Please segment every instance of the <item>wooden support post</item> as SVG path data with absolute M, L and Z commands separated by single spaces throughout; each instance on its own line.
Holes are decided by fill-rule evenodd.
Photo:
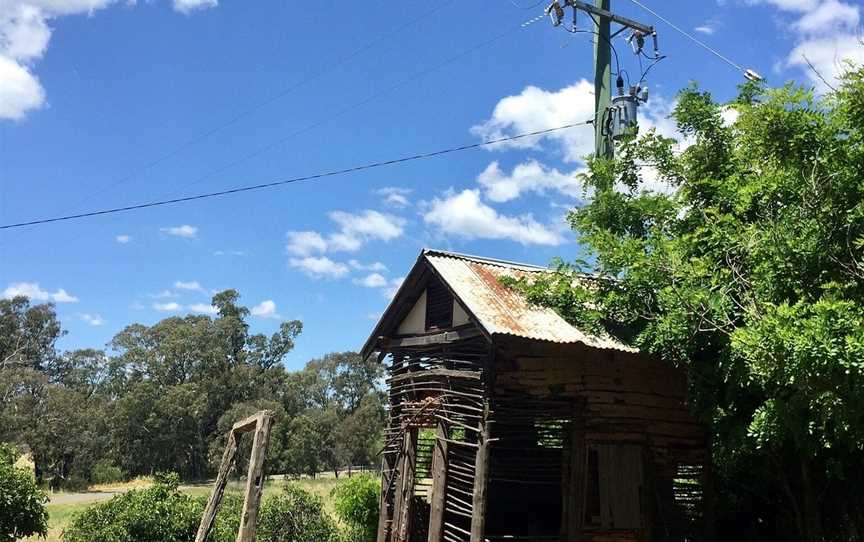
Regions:
M 490 424 L 488 420 L 488 404 L 485 409 L 475 462 L 475 477 L 472 504 L 472 514 L 470 538 L 470 542 L 483 542 L 485 533 L 489 468 L 490 447 Z
M 436 441 L 433 448 L 432 465 L 432 480 L 430 510 L 428 533 L 428 542 L 441 542 L 442 538 L 447 479 L 447 452 L 449 436 L 445 422 L 439 421 L 437 426 Z
M 416 462 L 416 448 L 418 432 L 417 428 L 406 428 L 404 436 L 403 449 L 399 463 L 399 471 L 396 490 L 394 509 L 393 534 L 392 538 L 393 542 L 407 542 L 409 536 L 412 510 Z
M 710 436 L 706 439 L 708 442 L 706 447 L 707 451 L 707 456 L 704 461 L 703 467 L 702 480 L 703 517 L 704 531 L 703 537 L 704 542 L 715 542 L 717 538 L 716 532 L 715 501 L 715 493 L 712 451 Z
M 234 466 L 241 434 L 255 429 L 255 433 L 249 467 L 245 501 L 241 517 L 242 521 L 237 537 L 237 542 L 254 542 L 257 523 L 257 513 L 264 481 L 264 464 L 273 416 L 273 411 L 262 411 L 235 424 L 228 434 L 228 440 L 214 488 L 204 512 L 194 542 L 205 542 L 211 530 L 222 499 L 229 475 Z
M 236 540 L 236 542 L 254 542 L 256 533 L 258 510 L 264 484 L 264 466 L 272 422 L 272 413 L 266 412 L 260 414 L 256 424 L 252 450 L 249 464 L 241 523 Z
M 394 496 L 391 491 L 392 479 L 395 473 L 395 465 L 388 462 L 387 453 L 382 456 L 381 479 L 381 487 L 379 511 L 378 529 L 376 538 L 377 542 L 388 542 L 392 528 L 393 519 L 388 504 Z
M 233 430 L 228 432 L 227 443 L 223 455 L 222 460 L 215 484 L 214 491 L 209 499 L 196 535 L 195 542 L 205 542 L 214 522 L 228 481 L 228 477 L 233 468 L 238 447 L 238 436 Z

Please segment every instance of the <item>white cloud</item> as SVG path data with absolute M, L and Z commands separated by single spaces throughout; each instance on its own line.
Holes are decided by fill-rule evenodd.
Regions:
M 410 205 L 410 203 L 407 196 L 411 194 L 413 190 L 399 187 L 386 187 L 376 190 L 376 193 L 384 198 L 384 203 L 400 207 L 404 207 Z
M 3 298 L 10 299 L 19 296 L 24 296 L 33 301 L 63 303 L 74 303 L 80 300 L 76 297 L 69 294 L 66 290 L 61 288 L 52 293 L 41 288 L 38 283 L 17 282 L 19 283 L 12 283 L 3 291 Z
M 485 190 L 485 195 L 493 202 L 505 202 L 518 198 L 523 191 L 531 191 L 542 195 L 548 190 L 553 190 L 574 198 L 579 198 L 584 195 L 582 185 L 575 177 L 575 173 L 565 174 L 541 164 L 535 160 L 529 160 L 514 167 L 510 174 L 502 171 L 497 161 L 490 163 L 484 171 L 477 177 L 477 181 Z
M 237 256 L 237 257 L 246 255 L 244 251 L 236 250 L 217 250 L 213 252 L 213 255 L 218 257 L 225 256 Z
M 173 312 L 181 310 L 182 306 L 176 302 L 168 302 L 164 303 L 154 303 L 151 308 L 161 312 Z
M 199 227 L 188 225 L 183 225 L 179 226 L 167 227 L 160 228 L 160 232 L 170 235 L 189 239 L 196 238 L 199 230 Z
M 337 251 L 352 252 L 362 247 L 366 242 L 374 240 L 389 241 L 402 235 L 405 220 L 396 216 L 372 210 L 367 210 L 354 214 L 342 211 L 334 211 L 328 214 L 329 218 L 339 226 L 338 231 L 331 233 L 325 237 L 316 231 L 291 231 L 287 233 L 288 240 L 286 247 L 287 253 L 302 258 L 308 258 L 314 255 Z
M 838 29 L 856 29 L 860 20 L 860 8 L 837 0 L 824 0 L 817 8 L 809 11 L 793 24 L 796 30 L 807 33 L 820 33 L 824 31 L 834 31 Z
M 344 277 L 349 272 L 349 268 L 345 265 L 341 263 L 333 261 L 325 256 L 317 257 L 308 256 L 303 258 L 293 258 L 289 259 L 289 265 L 302 271 L 312 278 L 326 278 L 335 279 Z
M 705 24 L 695 27 L 694 30 L 695 32 L 700 33 L 707 35 L 713 35 L 715 32 L 715 28 L 709 24 Z
M 280 318 L 280 316 L 277 312 L 277 308 L 275 302 L 271 300 L 265 300 L 252 308 L 250 312 L 254 316 L 265 318 Z
M 199 291 L 203 292 L 204 290 L 198 281 L 181 281 L 177 280 L 173 285 L 175 289 L 185 290 L 192 291 Z
M 0 0 L 0 119 L 21 120 L 31 111 L 39 109 L 45 104 L 45 92 L 40 82 L 33 72 L 33 64 L 44 56 L 50 41 L 51 33 L 49 21 L 58 17 L 79 14 L 90 14 L 118 2 L 114 0 Z M 216 5 L 217 0 L 174 0 L 175 10 L 186 12 Z M 127 0 L 127 4 L 134 4 L 135 0 Z
M 369 264 L 365 264 L 355 259 L 351 259 L 348 263 L 353 269 L 364 271 L 386 271 L 387 267 L 383 263 L 379 262 L 373 262 Z
M 195 304 L 188 305 L 187 309 L 191 312 L 203 314 L 214 315 L 218 312 L 217 308 L 210 304 L 206 303 L 193 303 Z
M 82 313 L 80 316 L 82 320 L 91 326 L 101 326 L 105 324 L 105 320 L 98 314 L 94 314 Z
M 176 11 L 186 14 L 188 14 L 194 11 L 212 8 L 218 6 L 218 0 L 173 0 L 173 6 Z
M 472 128 L 472 132 L 486 140 L 496 139 L 521 133 L 530 132 L 573 123 L 577 123 L 592 119 L 594 115 L 594 95 L 593 84 L 582 78 L 576 83 L 556 91 L 549 91 L 533 86 L 526 87 L 521 93 L 503 98 L 496 105 L 490 118 Z M 538 148 L 539 142 L 545 140 L 555 142 L 566 162 L 578 162 L 594 149 L 594 131 L 592 125 L 587 125 L 558 131 L 540 136 L 521 139 L 493 145 L 487 148 L 497 149 L 506 148 Z
M 389 241 L 402 235 L 405 222 L 402 218 L 372 210 L 366 210 L 360 213 L 354 214 L 342 211 L 334 211 L 329 214 L 330 218 L 340 226 L 340 232 L 330 236 L 328 243 L 331 250 L 353 251 L 359 249 L 365 241 L 372 240 Z
M 318 233 L 314 231 L 292 231 L 287 233 L 288 241 L 286 248 L 289 253 L 303 257 L 316 253 L 322 253 L 327 251 L 327 241 Z
M 354 282 L 355 284 L 369 288 L 378 288 L 386 286 L 388 284 L 387 280 L 384 276 L 377 272 L 373 272 L 364 277 L 360 279 L 355 279 Z
M 450 191 L 441 198 L 436 198 L 430 202 L 428 210 L 424 215 L 425 222 L 436 227 L 440 232 L 468 239 L 507 239 L 526 245 L 538 244 L 545 245 L 558 245 L 564 241 L 558 233 L 537 222 L 530 214 L 516 217 L 501 215 L 494 209 L 481 201 L 479 189 L 467 189 L 457 193 Z
M 115 236 L 115 240 L 117 243 L 124 244 L 131 242 L 132 238 L 130 235 L 124 234 L 119 235 Z
M 787 60 L 787 66 L 800 68 L 815 86 L 819 92 L 824 93 L 829 90 L 828 85 L 820 78 L 819 74 L 832 85 L 836 85 L 838 76 L 846 70 L 845 61 L 864 63 L 864 48 L 857 35 L 849 33 L 839 33 L 831 36 L 814 37 L 800 42 L 789 54 Z M 808 64 L 808 60 L 819 73 L 814 73 Z
M 163 290 L 155 294 L 149 294 L 149 297 L 156 299 L 161 299 L 172 298 L 177 297 L 177 294 L 169 290 Z

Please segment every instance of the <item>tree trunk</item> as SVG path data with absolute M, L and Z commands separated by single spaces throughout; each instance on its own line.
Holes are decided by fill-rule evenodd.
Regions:
M 806 542 L 822 542 L 822 532 L 820 508 L 812 478 L 812 463 L 802 455 L 799 460 L 802 486 L 801 490 L 803 523 L 805 538 Z

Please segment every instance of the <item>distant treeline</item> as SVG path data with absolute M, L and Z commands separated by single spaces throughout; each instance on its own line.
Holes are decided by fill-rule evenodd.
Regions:
M 104 350 L 87 349 L 60 352 L 55 345 L 64 333 L 52 304 L 32 304 L 25 296 L 0 301 L 0 441 L 12 443 L 32 454 L 38 481 L 56 487 L 78 487 L 91 483 L 168 471 L 178 472 L 185 479 L 208 478 L 218 466 L 227 431 L 234 422 L 258 410 L 269 409 L 277 412 L 268 455 L 268 471 L 296 475 L 338 470 L 341 466 L 371 464 L 381 443 L 384 411 L 379 387 L 383 369 L 352 352 L 333 353 L 309 362 L 302 371 L 288 372 L 281 363 L 303 328 L 300 321 L 285 321 L 271 337 L 249 333 L 248 309 L 239 304 L 239 293 L 229 289 L 212 297 L 217 316 L 194 315 L 169 317 L 151 326 L 131 324 L 117 334 Z M 249 453 L 244 449 L 238 470 Z

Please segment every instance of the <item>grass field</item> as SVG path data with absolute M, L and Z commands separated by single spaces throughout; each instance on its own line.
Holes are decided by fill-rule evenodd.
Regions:
M 49 516 L 49 530 L 47 542 L 61 542 L 62 531 L 72 520 L 75 515 L 97 503 L 101 493 L 91 492 L 85 492 L 74 494 L 63 494 L 63 499 L 68 501 L 70 497 L 80 501 L 90 499 L 86 502 L 65 502 L 61 504 L 50 504 L 46 506 Z M 298 485 L 324 499 L 326 509 L 332 515 L 333 511 L 330 493 L 338 482 L 335 478 L 329 477 L 307 478 L 296 481 Z M 180 490 L 185 493 L 196 496 L 209 496 L 213 486 L 208 484 L 182 485 Z M 282 480 L 270 479 L 265 482 L 264 494 L 271 494 L 280 491 L 284 483 Z M 108 487 L 100 487 L 99 491 L 123 491 L 147 486 L 138 482 L 127 485 L 116 485 Z M 244 481 L 230 481 L 225 492 L 233 492 L 242 493 L 244 486 Z M 46 540 L 33 537 L 24 539 L 27 542 L 42 542 Z

